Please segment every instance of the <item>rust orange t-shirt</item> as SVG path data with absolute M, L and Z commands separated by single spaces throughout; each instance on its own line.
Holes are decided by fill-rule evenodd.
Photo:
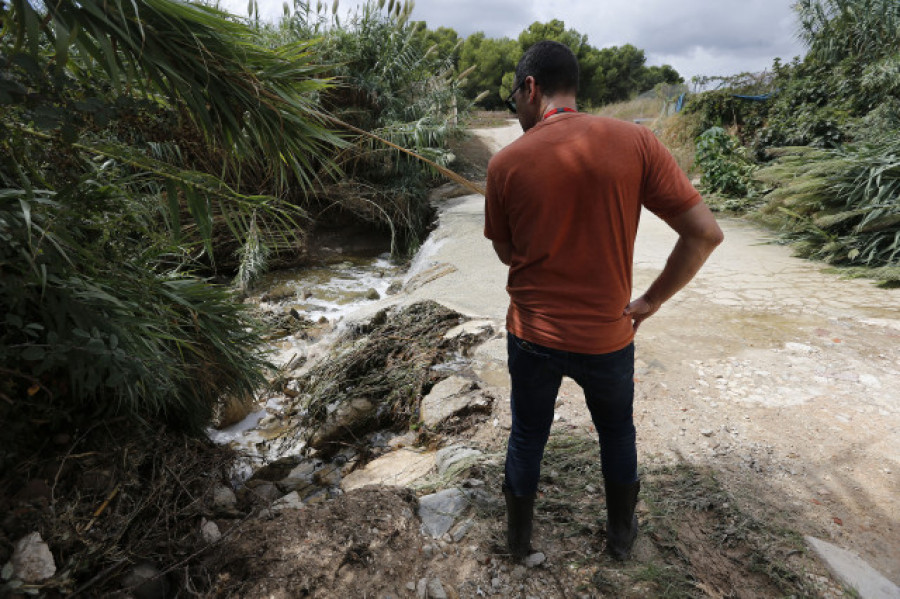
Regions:
M 702 200 L 667 150 L 647 128 L 622 121 L 579 113 L 565 113 L 541 122 L 493 157 L 488 166 L 485 211 L 485 236 L 493 241 L 511 243 L 512 254 L 507 286 L 510 299 L 506 328 L 518 337 L 547 347 L 581 353 L 608 353 L 625 347 L 634 339 L 631 319 L 622 314 L 631 297 L 633 249 L 642 205 L 664 219 L 679 215 Z

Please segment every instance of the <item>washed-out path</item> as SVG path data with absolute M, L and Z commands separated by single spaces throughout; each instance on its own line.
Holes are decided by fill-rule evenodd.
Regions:
M 642 326 L 636 340 L 636 421 L 641 462 L 683 462 L 712 467 L 742 507 L 856 553 L 894 583 L 900 583 L 900 290 L 878 289 L 871 281 L 843 279 L 821 264 L 792 257 L 790 248 L 770 243 L 772 234 L 737 219 L 721 218 L 726 239 L 694 281 Z M 404 303 L 431 298 L 472 317 L 491 319 L 502 325 L 507 305 L 506 271 L 483 236 L 483 197 L 471 194 L 442 202 L 439 226 L 421 251 L 405 289 Z M 635 295 L 643 291 L 663 266 L 676 237 L 661 220 L 645 212 L 637 239 L 634 269 Z M 479 375 L 502 395 L 508 390 L 503 341 L 497 340 L 479 351 Z M 560 393 L 557 408 L 559 423 L 587 430 L 591 427 L 578 386 L 567 380 Z M 519 125 L 476 132 L 494 151 L 519 136 Z

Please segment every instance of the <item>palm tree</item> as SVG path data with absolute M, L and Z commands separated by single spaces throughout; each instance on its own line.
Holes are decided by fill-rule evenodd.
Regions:
M 164 419 L 198 431 L 208 420 L 213 406 L 224 393 L 247 397 L 262 384 L 264 361 L 255 351 L 256 333 L 246 311 L 225 289 L 196 278 L 197 257 L 211 254 L 215 223 L 247 249 L 245 263 L 259 258 L 260 235 L 291 237 L 299 211 L 274 196 L 240 191 L 249 171 L 277 194 L 293 183 L 305 188 L 321 173 L 336 169 L 330 157 L 342 142 L 328 129 L 316 109 L 316 94 L 327 88 L 309 43 L 294 43 L 275 50 L 256 45 L 254 29 L 215 8 L 171 0 L 55 1 L 38 8 L 27 0 L 14 0 L 0 9 L 0 102 L 6 105 L 0 117 L 0 322 L 0 417 L 6 423 L 42 412 L 52 423 L 96 413 L 122 412 L 152 420 Z M 198 131 L 200 150 L 213 158 L 210 173 L 188 168 L 179 145 L 144 140 L 148 122 L 155 127 L 181 126 Z M 185 234 L 202 243 L 184 248 Z

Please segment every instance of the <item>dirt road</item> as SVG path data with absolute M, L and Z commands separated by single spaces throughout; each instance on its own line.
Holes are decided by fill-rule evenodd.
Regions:
M 637 339 L 637 382 L 636 416 L 642 458 L 714 466 L 734 494 L 756 512 L 782 518 L 793 530 L 827 539 L 856 552 L 895 583 L 900 583 L 900 290 L 879 289 L 870 281 L 844 279 L 817 263 L 792 257 L 790 248 L 771 243 L 772 234 L 737 219 L 722 218 L 726 239 L 696 279 L 642 327 Z M 482 236 L 483 198 L 469 195 L 446 203 L 440 224 L 416 271 L 431 271 L 439 276 L 411 292 L 410 300 L 434 299 L 473 316 L 502 320 L 506 310 L 505 271 Z M 663 222 L 645 211 L 636 245 L 634 288 L 638 295 L 662 268 L 676 237 Z M 578 387 L 568 380 L 560 393 L 559 418 L 577 427 L 590 427 Z M 503 347 L 496 345 L 481 373 L 503 391 L 506 381 Z M 519 135 L 518 125 L 478 131 L 479 135 L 493 151 Z

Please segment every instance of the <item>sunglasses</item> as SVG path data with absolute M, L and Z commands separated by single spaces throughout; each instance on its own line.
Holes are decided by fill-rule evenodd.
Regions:
M 517 107 L 514 99 L 513 98 L 514 94 L 521 88 L 523 87 L 525 80 L 523 79 L 512 91 L 505 101 L 506 106 L 513 114 L 517 114 Z

